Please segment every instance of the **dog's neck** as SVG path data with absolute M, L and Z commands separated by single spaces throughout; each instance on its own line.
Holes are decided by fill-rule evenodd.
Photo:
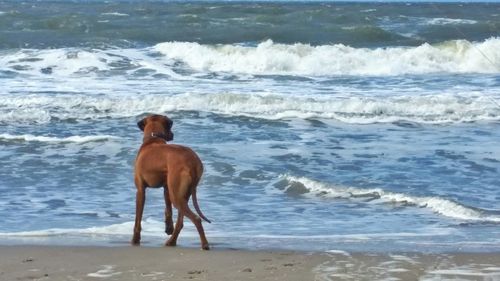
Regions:
M 147 142 L 148 141 L 157 139 L 161 140 L 165 142 L 167 142 L 167 135 L 161 132 L 152 132 L 148 134 L 146 134 L 144 135 L 143 142 Z

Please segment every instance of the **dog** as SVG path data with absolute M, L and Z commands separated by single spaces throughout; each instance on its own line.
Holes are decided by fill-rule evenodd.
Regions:
M 166 116 L 158 115 L 151 115 L 136 123 L 143 132 L 143 142 L 136 157 L 134 173 L 134 181 L 137 189 L 136 194 L 136 213 L 133 237 L 131 243 L 139 246 L 141 238 L 141 224 L 145 201 L 146 188 L 158 188 L 163 187 L 165 203 L 165 231 L 168 235 L 172 234 L 165 244 L 167 246 L 175 246 L 180 232 L 183 227 L 183 220 L 184 216 L 188 217 L 196 227 L 200 237 L 202 250 L 209 250 L 209 245 L 204 232 L 201 219 L 211 223 L 202 213 L 197 202 L 196 189 L 203 172 L 203 165 L 197 154 L 189 148 L 181 145 L 167 144 L 173 137 L 172 129 L 173 121 Z M 174 229 L 172 218 L 172 204 L 178 211 L 177 221 Z M 189 207 L 188 202 L 192 194 L 193 204 L 198 214 L 193 213 Z

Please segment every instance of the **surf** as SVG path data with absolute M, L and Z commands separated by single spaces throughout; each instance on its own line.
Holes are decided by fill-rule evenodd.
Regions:
M 482 122 L 494 122 L 500 120 L 500 109 L 497 105 L 497 98 L 474 93 L 430 95 L 407 94 L 392 96 L 355 96 L 346 97 L 334 93 L 330 95 L 306 95 L 271 93 L 258 93 L 216 92 L 212 93 L 194 92 L 175 94 L 159 94 L 148 96 L 147 100 L 141 95 L 87 95 L 75 93 L 69 94 L 14 95 L 6 99 L 0 99 L 0 123 L 18 122 L 27 123 L 49 123 L 53 120 L 86 119 L 98 119 L 110 117 L 132 117 L 148 112 L 174 112 L 197 111 L 229 116 L 241 116 L 271 120 L 302 119 L 320 119 L 352 124 L 392 123 L 402 121 L 423 124 L 436 124 Z
M 114 140 L 118 139 L 118 137 L 107 135 L 82 136 L 74 135 L 76 136 L 62 137 L 58 137 L 28 134 L 16 135 L 4 133 L 0 135 L 0 141 L 4 141 L 29 142 L 52 143 L 76 143 L 99 142 L 105 141 Z
M 432 44 L 426 43 L 413 47 L 396 46 L 376 48 L 358 48 L 343 44 L 317 45 L 302 43 L 288 44 L 276 43 L 270 39 L 254 45 L 240 44 L 202 44 L 195 42 L 163 42 L 147 48 L 133 49 L 112 48 L 104 49 L 76 48 L 4 50 L 0 58 L 0 72 L 44 78 L 53 77 L 97 77 L 120 76 L 124 77 L 164 75 L 172 79 L 192 79 L 202 74 L 215 73 L 241 75 L 284 75 L 306 77 L 363 76 L 379 76 L 384 77 L 406 75 L 453 74 L 494 74 L 500 72 L 500 56 L 496 50 L 500 49 L 500 38 L 492 37 L 481 42 L 473 42 L 465 40 L 453 40 Z
M 426 43 L 416 47 L 355 48 L 344 44 L 322 45 L 316 46 L 302 43 L 290 44 L 282 44 L 267 40 L 255 46 L 227 45 L 205 45 L 193 42 L 169 42 L 158 44 L 152 48 L 163 54 L 167 59 L 180 62 L 192 69 L 202 72 L 222 72 L 258 75 L 290 75 L 313 76 L 349 75 L 370 76 L 388 76 L 414 74 L 453 73 L 500 73 L 500 56 L 496 50 L 500 48 L 500 38 L 494 37 L 481 42 L 472 42 L 465 40 L 456 40 L 433 44 Z
M 358 200 L 362 200 L 368 204 L 399 204 L 408 207 L 415 207 L 427 209 L 441 216 L 462 221 L 485 223 L 500 223 L 500 215 L 494 214 L 495 211 L 481 209 L 468 206 L 450 199 L 437 196 L 418 196 L 404 193 L 387 191 L 381 188 L 366 188 L 349 187 L 316 181 L 305 177 L 297 177 L 285 175 L 274 186 L 286 193 L 291 193 L 335 199 Z

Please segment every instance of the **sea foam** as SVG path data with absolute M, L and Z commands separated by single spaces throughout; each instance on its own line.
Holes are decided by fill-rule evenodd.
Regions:
M 230 45 L 203 45 L 192 42 L 169 42 L 158 44 L 154 48 L 171 60 L 179 61 L 198 71 L 211 72 L 228 72 L 232 73 L 317 76 L 340 75 L 363 75 L 376 76 L 439 73 L 500 73 L 500 55 L 497 51 L 500 47 L 500 38 L 491 38 L 481 42 L 471 42 L 464 40 L 456 40 L 434 45 L 426 44 L 415 47 L 392 47 L 371 49 L 367 48 L 355 48 L 341 44 L 313 46 L 308 44 L 279 44 L 269 40 L 254 46 Z
M 15 51 L 5 51 L 0 57 L 0 71 L 8 71 L 45 77 L 54 76 L 87 76 L 106 71 L 108 75 L 122 75 L 143 71 L 171 76 L 176 79 L 185 79 L 194 73 L 225 73 L 255 75 L 290 75 L 311 77 L 348 75 L 357 76 L 391 76 L 412 74 L 467 73 L 481 73 L 494 74 L 500 72 L 500 55 L 497 51 L 500 47 L 500 38 L 493 37 L 481 42 L 472 42 L 465 40 L 453 40 L 431 45 L 427 43 L 413 47 L 357 48 L 342 44 L 322 45 L 313 45 L 301 43 L 291 44 L 282 44 L 267 40 L 256 45 L 226 44 L 211 45 L 192 42 L 166 42 L 142 49 L 93 49 L 65 48 L 41 50 L 35 49 L 23 49 Z M 179 64 L 191 70 L 178 73 Z
M 500 108 L 498 99 L 485 95 L 471 93 L 467 94 L 415 95 L 406 95 L 390 97 L 370 97 L 354 96 L 348 97 L 313 95 L 306 96 L 271 93 L 244 93 L 217 92 L 205 93 L 159 94 L 145 98 L 141 95 L 111 96 L 113 95 L 99 96 L 74 94 L 70 95 L 41 95 L 13 96 L 8 99 L 0 99 L 0 122 L 25 122 L 48 123 L 53 117 L 61 120 L 74 118 L 83 119 L 93 119 L 111 117 L 132 117 L 148 112 L 197 111 L 236 116 L 248 116 L 272 120 L 297 118 L 304 119 L 312 118 L 331 119 L 347 123 L 361 124 L 382 123 L 401 121 L 434 124 L 485 121 L 500 121 Z
M 15 71 L 19 73 L 34 75 L 38 76 L 42 75 L 46 77 L 49 75 L 68 76 L 76 74 L 84 75 L 88 75 L 97 71 L 103 71 L 111 69 L 113 64 L 120 60 L 119 58 L 97 50 L 83 50 L 75 48 L 63 49 L 44 50 L 32 49 L 24 49 L 13 52 L 9 52 L 0 56 L 0 70 L 7 71 Z
M 431 19 L 427 19 L 426 21 L 424 20 L 425 23 L 431 25 L 456 25 L 473 24 L 477 24 L 477 22 L 476 20 L 464 19 L 444 18 L 433 18 Z
M 77 143 L 96 142 L 105 141 L 114 139 L 118 138 L 113 136 L 107 135 L 85 136 L 78 136 L 60 137 L 38 136 L 29 134 L 17 135 L 7 134 L 3 133 L 5 134 L 0 134 L 0 140 L 21 141 L 32 142 L 55 143 Z
M 475 222 L 496 223 L 500 223 L 500 215 L 488 214 L 488 211 L 470 207 L 449 199 L 442 198 L 438 196 L 426 196 L 422 197 L 409 194 L 399 193 L 386 191 L 380 188 L 365 189 L 361 188 L 340 186 L 316 181 L 308 178 L 302 177 L 284 176 L 283 179 L 289 183 L 284 189 L 284 193 L 291 188 L 293 183 L 300 185 L 302 189 L 301 193 L 318 196 L 333 198 L 351 199 L 360 198 L 370 199 L 370 203 L 395 203 L 429 209 L 440 215 L 454 219 Z
M 34 230 L 11 232 L 0 232 L 0 237 L 41 239 L 51 237 L 68 236 L 100 236 L 104 237 L 109 236 L 118 236 L 129 237 L 133 233 L 134 221 L 127 221 L 125 222 L 106 225 L 77 228 L 53 228 Z M 164 222 L 153 219 L 148 217 L 142 220 L 142 229 L 141 233 L 143 237 L 163 238 L 165 237 L 164 228 Z M 188 225 L 183 230 L 182 237 L 196 237 L 198 235 L 194 226 Z

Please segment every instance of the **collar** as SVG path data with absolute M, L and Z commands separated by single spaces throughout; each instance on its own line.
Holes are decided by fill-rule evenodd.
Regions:
M 165 141 L 166 143 L 167 141 L 167 137 L 164 133 L 160 132 L 151 132 L 151 134 L 147 137 L 152 138 L 159 138 Z

